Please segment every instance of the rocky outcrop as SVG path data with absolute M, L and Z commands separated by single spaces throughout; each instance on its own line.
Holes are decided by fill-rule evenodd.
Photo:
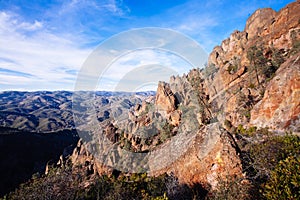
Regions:
M 104 131 L 105 133 L 105 135 L 111 142 L 116 143 L 119 139 L 119 134 L 117 132 L 117 128 L 111 123 L 108 125 L 107 125 Z
M 182 114 L 180 110 L 177 110 L 173 111 L 170 115 L 170 120 L 172 125 L 175 126 L 179 126 L 181 118 L 181 114 Z
M 300 52 L 286 61 L 280 68 L 276 73 L 276 75 L 270 82 L 266 88 L 266 90 L 262 99 L 259 103 L 257 103 L 251 111 L 251 117 L 250 124 L 252 124 L 261 127 L 269 127 L 275 130 L 284 130 L 289 127 L 292 130 L 296 132 L 300 132 L 300 65 Z
M 245 179 L 240 158 L 240 151 L 232 135 L 223 128 L 226 121 L 235 128 L 240 124 L 247 126 L 268 127 L 274 130 L 299 132 L 300 117 L 300 20 L 300 0 L 291 4 L 277 12 L 271 9 L 261 9 L 255 12 L 248 20 L 244 31 L 236 31 L 219 46 L 215 47 L 209 57 L 208 66 L 204 69 L 193 69 L 187 75 L 170 77 L 170 83 L 159 82 L 154 102 L 139 101 L 134 102 L 117 99 L 122 105 L 129 109 L 128 116 L 123 113 L 122 119 L 113 120 L 95 132 L 104 134 L 102 142 L 106 138 L 113 144 L 100 150 L 114 149 L 114 153 L 106 158 L 107 164 L 112 166 L 117 163 L 123 169 L 136 172 L 138 168 L 142 168 L 154 176 L 166 173 L 174 174 L 181 183 L 192 185 L 200 183 L 204 187 L 208 189 L 216 189 L 221 180 L 225 180 L 229 177 L 240 182 Z M 98 163 L 80 142 L 70 158 L 74 166 L 83 166 L 87 173 L 94 174 L 111 173 L 110 169 Z M 129 155 L 133 152 L 139 159 L 137 163 L 129 156 L 123 155 Z M 97 120 L 103 125 L 106 119 L 104 113 L 98 113 L 104 120 Z M 118 116 L 120 110 L 116 110 L 109 115 Z
M 267 112 L 258 113 L 257 103 L 261 101 L 260 107 L 268 108 L 270 113 L 277 113 L 278 117 L 291 122 L 285 123 L 280 123 L 270 120 L 270 127 L 283 129 L 287 129 L 293 125 L 287 125 L 295 120 L 296 113 L 288 117 L 282 113 L 288 113 L 297 112 L 296 106 L 285 106 L 284 112 L 278 112 L 277 108 L 284 105 L 279 102 L 291 102 L 290 97 L 285 95 L 278 99 L 275 90 L 272 92 L 267 89 L 268 92 L 264 95 L 266 88 L 270 84 L 274 86 L 275 80 L 272 73 L 277 70 L 282 73 L 276 73 L 276 77 L 284 81 L 289 81 L 285 78 L 286 74 L 282 72 L 286 70 L 286 65 L 293 63 L 288 61 L 290 57 L 299 51 L 300 31 L 300 1 L 296 1 L 277 12 L 269 8 L 260 9 L 253 13 L 247 21 L 244 31 L 236 31 L 231 34 L 229 38 L 224 40 L 220 46 L 215 47 L 209 56 L 208 65 L 203 72 L 206 88 L 206 92 L 209 97 L 209 101 L 219 110 L 218 119 L 222 121 L 226 119 L 230 121 L 236 126 L 240 124 L 247 126 L 251 117 L 251 126 L 267 126 L 270 117 L 257 116 Z M 279 91 L 290 90 L 291 84 L 284 84 Z M 294 79 L 293 84 L 298 85 L 298 79 Z M 270 108 L 269 101 L 275 104 Z M 292 103 L 297 105 L 298 101 Z M 251 111 L 254 106 L 255 110 Z M 254 55 L 251 59 L 251 54 Z M 269 82 L 270 78 L 273 81 Z M 266 98 L 270 99 L 267 102 Z
M 169 113 L 175 110 L 176 108 L 176 102 L 175 97 L 170 88 L 169 84 L 168 84 L 164 82 L 159 82 L 157 90 L 155 104 L 158 110 L 161 110 L 167 112 L 165 113 Z
M 113 122 L 104 129 L 105 136 L 113 143 L 113 149 L 120 141 L 120 147 L 108 160 L 111 165 L 121 157 L 122 149 L 133 152 L 146 152 L 151 151 L 151 153 L 141 157 L 141 163 L 146 166 L 149 171 L 150 175 L 156 176 L 165 173 L 173 173 L 181 183 L 192 185 L 199 183 L 208 189 L 216 189 L 220 181 L 225 179 L 229 176 L 238 182 L 245 179 L 239 154 L 239 149 L 233 137 L 222 126 L 226 119 L 234 126 L 242 125 L 249 126 L 267 127 L 278 130 L 288 130 L 299 131 L 300 96 L 299 63 L 300 54 L 296 53 L 300 48 L 294 45 L 300 40 L 300 4 L 298 0 L 278 12 L 271 9 L 261 9 L 255 12 L 248 20 L 244 31 L 236 31 L 219 46 L 215 47 L 209 57 L 208 66 L 203 70 L 193 69 L 187 75 L 170 77 L 170 83 L 159 82 L 154 102 L 140 102 L 130 106 L 129 115 L 123 123 Z M 109 170 L 98 163 L 79 146 L 72 156 L 72 162 L 76 165 L 85 163 L 89 172 L 101 174 Z M 127 159 L 117 161 L 120 165 L 136 169 L 140 163 L 135 163 Z
M 92 179 L 94 176 L 94 178 L 98 175 L 107 174 L 111 174 L 113 170 L 107 167 L 100 163 L 95 159 L 94 155 L 90 153 L 86 147 L 81 139 L 80 138 L 77 145 L 68 159 L 71 162 L 73 170 L 74 173 L 85 174 L 87 179 Z
M 299 133 L 300 98 L 299 89 L 300 84 L 299 53 L 300 29 L 300 2 L 296 1 L 278 12 L 271 9 L 261 9 L 255 12 L 248 20 L 244 31 L 236 31 L 219 46 L 215 47 L 209 57 L 208 66 L 203 70 L 191 70 L 188 74 L 181 77 L 170 77 L 170 87 L 178 102 L 178 109 L 182 111 L 182 124 L 189 124 L 185 118 L 185 108 L 196 107 L 203 116 L 197 117 L 199 128 L 196 137 L 192 140 L 192 144 L 184 154 L 172 164 L 160 171 L 155 172 L 154 175 L 166 172 L 175 174 L 182 183 L 194 184 L 199 183 L 215 189 L 220 179 L 225 179 L 228 175 L 241 180 L 245 178 L 242 173 L 242 167 L 239 155 L 239 150 L 230 134 L 221 128 L 225 119 L 235 126 L 241 124 L 247 126 L 268 127 L 274 130 L 291 130 Z M 220 122 L 214 124 L 214 120 Z M 254 57 L 250 58 L 252 53 Z
M 220 123 L 214 123 L 201 128 L 194 139 L 191 146 L 188 149 L 183 156 L 182 156 L 171 165 L 164 169 L 153 174 L 152 175 L 160 174 L 165 172 L 172 173 L 177 176 L 180 182 L 191 185 L 200 183 L 209 190 L 209 188 L 216 189 L 217 186 L 220 180 L 225 180 L 229 175 L 237 180 L 242 180 L 244 177 L 242 173 L 242 166 L 238 154 L 234 140 L 224 129 L 222 129 Z
M 264 9 L 259 9 L 254 12 L 248 19 L 246 24 L 245 31 L 247 34 L 247 38 L 249 39 L 253 39 L 251 38 L 262 36 L 263 33 L 266 33 L 267 27 L 269 25 L 270 21 L 273 22 L 272 20 L 275 20 L 276 13 L 277 12 L 270 8 L 266 8 Z

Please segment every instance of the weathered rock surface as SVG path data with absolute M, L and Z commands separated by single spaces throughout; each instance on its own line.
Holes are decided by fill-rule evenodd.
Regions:
M 105 173 L 112 173 L 112 169 L 104 165 L 113 166 L 118 165 L 118 169 L 136 172 L 141 168 L 154 176 L 166 173 L 173 173 L 181 183 L 192 185 L 200 183 L 203 187 L 215 189 L 221 179 L 225 179 L 229 176 L 240 180 L 244 179 L 241 161 L 239 157 L 239 150 L 233 137 L 222 126 L 226 119 L 236 128 L 239 124 L 246 126 L 268 127 L 274 130 L 300 132 L 300 2 L 299 0 L 276 12 L 271 9 L 261 9 L 257 11 L 248 19 L 244 31 L 235 31 L 219 46 L 215 47 L 209 57 L 208 66 L 204 69 L 193 69 L 187 75 L 171 77 L 169 83 L 159 82 L 156 97 L 131 98 L 120 95 L 108 97 L 98 97 L 94 99 L 96 120 L 82 130 L 91 131 L 89 148 L 85 147 L 80 140 L 69 159 L 73 165 L 73 170 L 83 170 L 90 177 Z M 24 118 L 29 118 L 27 124 L 33 127 L 35 123 L 42 127 L 46 124 L 48 128 L 52 129 L 57 121 L 51 123 L 40 118 L 37 123 L 36 116 L 43 116 L 39 104 L 55 107 L 57 112 L 58 108 L 72 108 L 68 103 L 61 104 L 55 100 L 51 99 L 51 105 L 46 102 L 51 98 L 36 97 L 34 106 L 29 109 L 26 116 L 17 116 L 7 108 L 0 116 L 6 118 L 8 123 L 16 123 L 22 127 L 26 122 Z M 90 153 L 90 149 L 105 152 L 113 152 L 106 154 L 98 160 Z M 65 161 L 62 156 L 57 164 L 62 165 Z M 92 101 L 85 101 L 81 106 L 88 104 Z M 15 105 L 10 108 L 15 111 Z M 71 116 L 66 112 L 66 118 Z M 137 157 L 129 156 L 133 154 Z
M 214 123 L 201 128 L 193 140 L 192 144 L 181 157 L 165 169 L 154 173 L 153 175 L 157 175 L 164 172 L 171 173 L 178 177 L 179 181 L 186 184 L 193 185 L 199 183 L 208 188 L 211 187 L 215 189 L 219 181 L 226 178 L 228 176 L 239 178 L 243 178 L 242 170 L 242 166 L 232 137 L 224 130 L 220 127 L 221 123 Z
M 181 113 L 182 114 L 180 110 L 177 110 L 173 111 L 171 114 L 170 112 L 170 116 L 171 124 L 174 126 L 179 126 L 181 117 Z
M 168 84 L 164 82 L 159 82 L 157 90 L 155 104 L 159 110 L 166 111 L 168 114 L 176 109 L 176 102 L 175 97 L 170 88 L 169 84 Z
M 216 189 L 220 180 L 225 179 L 229 176 L 238 180 L 245 179 L 239 154 L 239 150 L 233 137 L 222 126 L 226 118 L 234 126 L 241 124 L 247 126 L 269 127 L 275 130 L 291 130 L 299 133 L 300 93 L 300 58 L 299 48 L 296 44 L 300 39 L 300 0 L 291 4 L 277 12 L 271 9 L 261 9 L 255 12 L 248 20 L 244 31 L 236 31 L 219 46 L 215 47 L 209 57 L 208 65 L 204 70 L 195 69 L 190 71 L 187 75 L 171 77 L 169 83 L 159 82 L 155 101 L 140 101 L 133 104 L 120 100 L 129 110 L 128 118 L 122 111 L 123 121 L 116 120 L 104 128 L 104 134 L 113 145 L 102 150 L 115 149 L 114 153 L 107 158 L 107 163 L 111 165 L 117 162 L 124 167 L 137 169 L 143 166 L 151 175 L 155 176 L 165 173 L 173 173 L 181 182 L 189 185 L 200 184 L 207 188 Z M 71 159 L 75 166 L 85 164 L 88 173 L 111 173 L 111 170 L 96 161 L 80 144 L 74 151 Z M 151 154 L 140 154 L 140 159 L 137 163 L 130 157 L 121 159 L 122 148 L 134 152 L 151 152 Z M 255 45 L 257 47 L 255 56 L 259 55 L 264 62 L 258 69 L 253 70 L 253 66 L 257 64 L 248 55 Z M 265 67 L 273 69 L 272 73 L 263 71 Z M 117 116 L 118 111 L 110 111 Z M 116 148 L 119 141 L 121 148 Z
M 255 12 L 248 20 L 244 32 L 236 31 L 219 46 L 215 47 L 210 55 L 207 68 L 203 70 L 191 70 L 188 74 L 181 77 L 170 77 L 170 87 L 178 102 L 178 109 L 182 109 L 182 117 L 185 113 L 184 108 L 194 106 L 201 110 L 201 114 L 205 113 L 205 116 L 197 117 L 199 126 L 196 136 L 192 141 L 193 145 L 174 163 L 160 171 L 155 172 L 154 175 L 166 172 L 175 174 L 181 182 L 190 184 L 199 183 L 215 188 L 219 180 L 228 176 L 243 177 L 241 164 L 234 140 L 226 131 L 219 129 L 220 123 L 213 123 L 214 119 L 223 123 L 226 118 L 235 126 L 241 124 L 247 126 L 269 127 L 275 130 L 291 130 L 299 133 L 299 125 L 300 103 L 299 88 L 300 82 L 299 77 L 299 49 L 298 44 L 300 39 L 300 0 L 291 4 L 277 12 L 271 9 L 261 9 Z M 258 63 L 250 60 L 249 53 L 253 48 L 257 51 L 254 55 L 265 62 L 255 71 L 252 67 Z M 273 69 L 277 70 L 274 76 L 271 71 L 266 73 L 264 69 Z M 183 123 L 188 123 L 183 116 Z
M 288 59 L 295 59 L 298 57 L 290 58 L 291 56 L 299 51 L 300 31 L 300 1 L 296 1 L 277 12 L 269 8 L 260 9 L 253 13 L 247 21 L 244 31 L 236 31 L 231 34 L 229 38 L 224 40 L 220 46 L 215 47 L 209 57 L 208 66 L 203 72 L 205 76 L 206 93 L 209 97 L 209 102 L 213 104 L 223 115 L 218 114 L 218 119 L 222 120 L 226 119 L 230 121 L 236 126 L 240 124 L 247 126 L 251 117 L 251 125 L 264 126 L 268 126 L 268 120 L 270 119 L 270 127 L 284 129 L 290 128 L 294 130 L 295 128 L 292 122 L 296 118 L 298 110 L 295 106 L 285 106 L 282 112 L 277 111 L 279 107 L 283 106 L 282 102 L 289 103 L 291 98 L 289 95 L 296 95 L 296 93 L 289 93 L 285 92 L 287 95 L 281 96 L 278 101 L 278 93 L 273 90 L 262 96 L 266 87 L 274 87 L 275 79 L 267 76 L 273 76 L 266 72 L 266 68 L 279 68 L 276 74 L 277 79 L 282 79 L 279 91 L 286 91 L 291 90 L 292 85 L 282 83 L 291 79 L 285 77 L 286 75 L 285 70 L 292 72 L 291 69 L 288 70 L 286 65 L 291 65 L 293 61 L 287 62 Z M 257 58 L 263 60 L 264 64 L 258 66 L 257 62 L 249 60 L 249 52 L 251 53 L 253 46 L 261 50 L 261 58 L 256 54 Z M 265 112 L 259 112 L 256 104 L 262 100 L 259 104 L 261 108 L 266 107 L 269 113 Z M 282 117 L 282 123 L 268 115 L 273 115 L 276 113 L 278 119 Z M 299 85 L 299 79 L 295 79 L 296 74 L 293 79 L 293 85 Z M 293 105 L 300 103 L 293 99 Z M 253 66 L 257 68 L 257 72 L 253 71 Z M 288 116 L 283 113 L 295 113 Z M 251 111 L 254 105 L 256 111 Z M 274 105 L 270 108 L 270 102 Z M 266 114 L 268 116 L 258 116 Z M 269 82 L 270 78 L 273 81 Z M 267 102 L 266 98 L 270 99 Z M 269 84 L 274 86 L 268 86 Z
M 251 117 L 250 124 L 252 124 L 261 127 L 269 127 L 275 130 L 284 130 L 289 127 L 296 132 L 300 132 L 300 52 L 283 63 L 279 70 L 277 70 L 276 75 L 269 83 L 267 87 L 262 100 L 254 106 L 254 107 L 251 111 Z
M 70 156 L 69 160 L 71 161 L 74 172 L 78 170 L 82 171 L 88 176 L 93 176 L 105 174 L 111 174 L 113 170 L 107 167 L 106 167 L 95 159 L 94 155 L 89 152 L 82 140 L 79 140 L 77 145 Z
M 269 26 L 270 21 L 275 20 L 276 13 L 277 12 L 270 8 L 267 8 L 263 9 L 259 9 L 254 12 L 248 19 L 246 24 L 245 31 L 247 34 L 247 38 L 250 39 L 255 38 L 253 37 L 261 36 L 261 34 L 266 32 L 267 28 L 268 24 Z

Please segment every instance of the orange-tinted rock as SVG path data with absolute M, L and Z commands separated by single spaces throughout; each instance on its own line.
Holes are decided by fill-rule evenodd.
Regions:
M 106 174 L 110 174 L 112 170 L 107 167 L 104 166 L 95 159 L 93 155 L 89 152 L 83 143 L 82 140 L 79 140 L 78 143 L 69 159 L 71 160 L 73 171 L 76 172 L 76 170 L 80 170 L 83 174 L 98 175 Z
M 284 8 L 277 12 L 269 8 L 264 9 L 260 9 L 253 13 L 246 23 L 245 30 L 241 32 L 237 31 L 233 32 L 228 39 L 225 39 L 220 46 L 215 47 L 209 57 L 208 65 L 212 68 L 214 67 L 216 72 L 205 79 L 206 91 L 210 98 L 209 102 L 223 111 L 221 118 L 230 120 L 235 127 L 240 124 L 247 125 L 250 116 L 248 112 L 252 109 L 252 106 L 258 102 L 262 97 L 262 90 L 269 84 L 261 74 L 257 74 L 264 84 L 262 84 L 256 81 L 256 76 L 254 71 L 249 70 L 253 64 L 251 64 L 247 57 L 248 50 L 254 46 L 262 48 L 263 52 L 263 56 L 267 59 L 271 59 L 272 55 L 270 53 L 271 49 L 283 50 L 286 61 L 289 57 L 288 52 L 292 49 L 296 42 L 300 40 L 300 1 L 296 1 L 288 5 Z M 266 118 L 267 120 L 279 106 L 273 98 L 277 98 L 274 91 L 273 96 L 268 96 L 274 103 L 266 108 L 263 113 L 267 115 Z M 241 96 L 251 99 L 247 108 L 243 108 L 247 102 L 242 103 L 238 101 Z M 294 114 L 288 119 L 284 119 L 294 126 L 292 122 L 298 117 Z M 243 89 L 251 90 L 251 95 L 246 95 L 242 94 Z M 291 85 L 285 84 L 286 89 L 281 88 L 281 90 L 290 90 Z M 253 111 L 255 118 L 260 114 Z M 257 119 L 254 124 L 259 124 Z M 266 65 L 270 64 L 269 60 Z M 284 77 L 283 80 L 287 81 Z M 265 121 L 263 124 L 267 124 Z
M 195 138 L 192 144 L 185 153 L 184 155 L 177 160 L 170 166 L 167 168 L 154 173 L 151 175 L 155 175 L 167 172 L 168 173 L 172 173 L 178 178 L 180 182 L 185 184 L 192 185 L 200 183 L 205 187 L 215 189 L 220 180 L 225 179 L 229 176 L 234 177 L 243 177 L 242 171 L 242 167 L 241 162 L 233 145 L 233 140 L 229 135 L 225 133 L 221 134 L 221 132 L 218 127 L 221 124 L 217 123 L 216 124 L 212 124 L 206 127 L 199 132 Z
M 174 126 L 178 126 L 180 122 L 181 116 L 181 111 L 177 110 L 173 111 L 170 115 L 171 124 Z
M 260 35 L 263 31 L 267 29 L 268 26 L 274 19 L 276 15 L 276 11 L 270 8 L 266 8 L 262 9 L 259 9 L 254 12 L 248 19 L 246 24 L 245 31 L 246 32 L 248 33 L 248 38 L 251 39 L 256 36 L 260 36 Z
M 169 113 L 175 110 L 176 108 L 176 106 L 175 97 L 170 88 L 169 84 L 168 84 L 164 82 L 159 82 L 157 90 L 155 104 L 159 111 L 160 110 L 165 111 L 168 113 Z
M 186 127 L 178 130 L 184 135 L 186 130 L 193 130 L 185 136 L 197 135 L 192 140 L 192 145 L 184 147 L 178 142 L 171 147 L 182 152 L 182 156 L 174 160 L 166 155 L 171 152 L 168 148 L 162 156 L 165 160 L 155 159 L 151 161 L 154 169 L 160 164 L 166 161 L 171 164 L 162 169 L 150 171 L 154 176 L 166 173 L 174 173 L 181 183 L 191 185 L 199 183 L 208 188 L 215 189 L 220 179 L 225 179 L 229 176 L 232 177 L 243 178 L 241 161 L 235 147 L 234 139 L 226 132 L 220 128 L 221 123 L 206 124 L 201 122 L 201 127 L 191 128 L 194 122 L 190 118 L 184 122 L 184 112 L 176 111 L 177 103 L 184 108 L 196 107 L 201 104 L 203 108 L 200 114 L 207 110 L 214 118 L 216 114 L 219 120 L 229 119 L 234 127 L 240 124 L 248 125 L 248 118 L 240 112 L 245 106 L 250 112 L 250 125 L 262 127 L 267 126 L 277 130 L 284 130 L 289 129 L 299 132 L 300 116 L 300 53 L 289 58 L 280 66 L 275 75 L 269 82 L 265 81 L 261 85 L 255 81 L 254 71 L 249 71 L 250 63 L 247 57 L 247 52 L 252 45 L 263 46 L 264 50 L 274 47 L 288 52 L 295 40 L 300 39 L 300 0 L 289 5 L 276 13 L 271 9 L 262 9 L 255 12 L 248 20 L 244 32 L 236 31 L 219 46 L 215 47 L 209 57 L 208 66 L 213 66 L 211 75 L 201 71 L 199 86 L 192 85 L 189 80 L 197 76 L 198 70 L 192 71 L 188 76 L 178 77 L 171 77 L 170 85 L 163 82 L 159 82 L 155 102 L 155 106 L 160 113 L 165 113 L 164 118 L 169 120 L 172 125 L 177 126 L 182 124 Z M 138 116 L 146 110 L 147 105 L 144 101 L 142 106 L 138 105 L 129 115 L 129 119 L 133 122 L 124 137 L 131 141 L 134 149 L 149 150 L 148 146 L 142 145 L 140 139 L 132 134 L 138 127 L 147 126 L 151 121 L 150 115 Z M 93 164 L 93 170 L 100 174 L 108 170 L 96 163 L 83 147 L 77 146 L 71 158 L 73 164 L 81 164 L 87 161 Z M 115 131 L 113 126 L 105 131 L 112 136 Z M 153 142 L 154 146 L 158 145 L 159 141 Z M 265 89 L 265 93 L 261 94 L 261 89 Z M 202 88 L 196 92 L 195 88 Z M 243 100 L 247 98 L 249 102 Z M 158 146 L 156 150 L 162 147 Z
M 299 122 L 300 114 L 300 52 L 298 54 L 287 60 L 280 68 L 276 73 L 276 76 L 272 79 L 267 87 L 263 99 L 259 103 L 255 105 L 251 112 L 251 119 L 250 123 L 257 126 L 262 127 L 269 127 L 273 129 L 281 130 L 285 129 L 290 128 L 295 131 L 300 131 L 300 126 Z

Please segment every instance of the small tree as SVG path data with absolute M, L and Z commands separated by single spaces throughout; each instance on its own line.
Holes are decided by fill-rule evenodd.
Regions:
M 257 83 L 260 84 L 259 75 L 259 73 L 263 71 L 267 68 L 268 68 L 267 62 L 268 60 L 264 57 L 263 50 L 262 46 L 256 47 L 258 46 L 251 46 L 247 53 L 247 58 L 249 59 L 250 63 L 250 71 L 255 71 L 255 75 L 257 80 Z

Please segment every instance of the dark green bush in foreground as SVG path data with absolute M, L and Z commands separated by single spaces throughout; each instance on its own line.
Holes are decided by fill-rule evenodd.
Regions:
M 15 191 L 4 197 L 4 199 L 79 199 L 90 200 L 94 199 L 109 200 L 135 199 L 154 200 L 164 200 L 168 199 L 170 200 L 174 199 L 178 200 L 193 199 L 204 199 L 207 193 L 208 192 L 199 185 L 191 187 L 179 184 L 177 178 L 172 175 L 162 175 L 158 177 L 150 177 L 145 174 L 120 175 L 117 177 L 113 176 L 109 177 L 105 175 L 97 177 L 93 180 L 89 180 L 93 183 L 89 187 L 84 187 L 82 180 L 85 179 L 85 182 L 90 182 L 81 174 L 75 174 L 69 169 L 63 169 L 53 168 L 48 175 L 40 178 L 34 178 L 27 183 L 23 184 L 17 189 Z
M 251 172 L 248 171 L 249 178 L 253 181 L 256 198 L 273 200 L 278 199 L 300 199 L 299 187 L 300 183 L 300 177 L 299 173 L 300 167 L 300 137 L 293 135 L 286 135 L 284 136 L 270 136 L 262 142 L 251 144 L 249 152 L 250 152 L 251 161 L 248 164 L 247 169 L 251 169 Z
M 290 156 L 284 160 L 280 161 L 278 165 L 276 166 L 275 170 L 273 170 L 271 174 L 271 178 L 268 181 L 265 186 L 264 193 L 263 195 L 267 198 L 265 199 L 275 200 L 300 199 L 300 173 L 299 175 L 300 169 L 300 157 Z

